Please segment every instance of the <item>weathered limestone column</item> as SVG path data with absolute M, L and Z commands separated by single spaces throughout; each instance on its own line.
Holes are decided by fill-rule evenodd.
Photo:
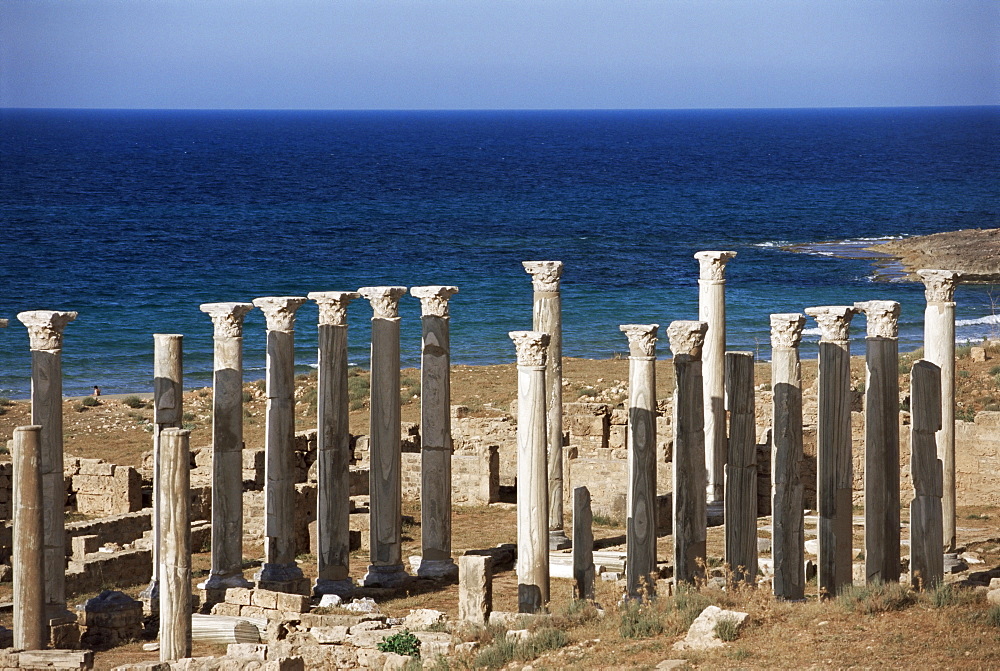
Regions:
M 595 566 L 593 556 L 594 547 L 593 526 L 593 519 L 589 489 L 583 485 L 573 489 L 573 528 L 572 549 L 574 588 L 574 595 L 576 599 L 592 601 L 595 597 Z
M 409 577 L 402 562 L 401 518 L 400 369 L 400 320 L 398 316 L 398 301 L 408 290 L 401 286 L 362 287 L 357 291 L 371 303 L 373 309 L 371 347 L 370 455 L 370 564 L 362 582 L 366 586 L 396 586 L 405 582 Z
M 628 469 L 626 543 L 626 593 L 630 598 L 655 597 L 655 586 L 657 525 L 656 512 L 656 430 L 655 347 L 658 324 L 632 324 L 619 326 L 629 340 L 629 383 L 627 439 Z
M 18 313 L 18 318 L 28 329 L 32 366 L 31 401 L 31 423 L 40 427 L 40 462 L 44 508 L 45 601 L 47 620 L 73 617 L 66 607 L 65 580 L 66 563 L 65 522 L 65 504 L 62 401 L 62 372 L 61 361 L 63 334 L 66 325 L 77 317 L 78 312 L 40 310 Z
M 296 549 L 294 533 L 295 499 L 293 467 L 294 431 L 294 334 L 295 312 L 308 300 L 304 297 L 260 297 L 252 302 L 264 313 L 267 328 L 266 385 L 265 484 L 264 490 L 265 513 L 264 562 L 254 578 L 259 588 L 292 593 L 306 593 L 308 587 L 302 572 L 295 561 Z
M 549 499 L 546 460 L 546 358 L 550 335 L 535 331 L 513 331 L 508 334 L 516 346 L 518 377 L 517 459 L 517 507 L 518 521 L 517 544 L 518 606 L 521 613 L 534 613 L 542 611 L 549 599 L 550 573 L 549 569 L 548 516 Z
M 244 316 L 254 307 L 251 303 L 231 303 L 204 303 L 199 308 L 211 317 L 214 329 L 212 496 L 211 570 L 207 581 L 199 585 L 206 590 L 232 587 L 250 587 L 251 583 L 244 578 L 242 566 L 243 511 L 242 500 L 243 398 L 242 332 Z
M 955 440 L 955 421 L 954 417 L 955 395 L 955 289 L 960 279 L 960 273 L 947 270 L 922 269 L 917 271 L 925 286 L 925 297 L 926 301 L 924 333 L 924 357 L 941 368 L 941 428 L 936 435 L 937 454 L 943 465 L 943 490 L 942 505 L 944 550 L 953 553 L 956 547 Z
M 734 581 L 755 584 L 758 560 L 757 541 L 757 474 L 754 381 L 754 355 L 750 352 L 726 352 L 725 357 L 725 381 L 727 404 L 730 413 L 728 451 L 725 485 L 725 559 L 733 573 Z
M 44 540 L 44 513 L 43 484 L 40 463 L 40 440 L 41 426 L 18 426 L 13 433 L 12 449 L 13 469 L 13 596 L 14 608 L 13 612 L 14 648 L 20 650 L 37 650 L 43 648 L 48 638 L 45 597 Z
M 183 366 L 182 334 L 154 334 L 154 393 L 153 452 L 154 469 L 153 486 L 153 541 L 152 545 L 153 573 L 150 584 L 139 596 L 149 600 L 152 607 L 159 597 L 159 571 L 161 546 L 160 513 L 161 492 L 160 479 L 160 434 L 167 428 L 178 428 L 182 427 L 183 405 L 183 388 L 182 384 Z
M 698 577 L 703 577 L 707 534 L 705 445 L 701 354 L 708 325 L 700 321 L 673 321 L 667 332 L 673 359 L 675 378 L 673 409 L 674 446 L 673 451 L 673 499 L 674 573 L 675 581 L 691 583 Z
M 467 623 L 482 627 L 487 625 L 492 608 L 492 560 L 491 556 L 466 555 L 459 557 L 459 592 L 458 617 L 460 622 Z
M 190 471 L 189 430 L 165 428 L 161 435 L 161 481 L 163 492 L 160 509 L 162 541 L 161 546 L 159 611 L 160 627 L 160 661 L 168 661 L 182 659 L 191 655 L 192 610 L 191 605 L 190 491 Z
M 920 360 L 912 365 L 910 394 L 911 402 L 911 471 L 914 493 L 910 506 L 910 573 L 912 586 L 917 589 L 932 589 L 944 579 L 944 558 L 941 551 L 943 534 L 942 505 L 943 485 L 943 464 L 937 456 L 935 437 L 941 426 L 941 397 L 940 367 L 930 361 Z
M 349 418 L 347 308 L 350 302 L 361 295 L 355 292 L 310 292 L 307 297 L 319 305 L 317 403 L 317 577 L 313 589 L 314 595 L 331 594 L 348 595 L 354 587 L 349 575 L 350 533 L 349 523 L 351 510 L 349 474 L 351 453 L 350 446 Z
M 736 251 L 702 251 L 693 255 L 700 263 L 699 288 L 699 320 L 708 324 L 702 356 L 703 366 L 703 389 L 705 446 L 707 474 L 707 500 L 710 508 L 718 509 L 724 498 L 724 468 L 727 456 L 726 410 L 724 406 L 724 356 L 726 344 L 725 269 L 729 260 L 736 256 Z
M 855 308 L 864 312 L 867 318 L 865 410 L 865 550 L 866 582 L 898 583 L 900 575 L 900 523 L 899 404 L 897 324 L 900 311 L 899 303 L 892 301 L 868 301 L 855 303 Z
M 799 347 L 806 316 L 798 313 L 771 314 L 772 377 L 772 557 L 774 565 L 773 592 L 777 598 L 787 600 L 801 600 L 805 598 L 804 545 L 804 487 L 800 478 L 803 452 L 801 369 Z
M 411 288 L 410 293 L 421 301 L 422 317 L 421 383 L 421 559 L 417 572 L 422 577 L 451 577 L 457 575 L 458 568 L 451 556 L 451 479 L 451 462 L 453 450 L 451 433 L 450 390 L 450 347 L 448 298 L 459 291 L 455 286 L 422 286 Z
M 853 475 L 850 408 L 850 364 L 849 327 L 856 310 L 850 306 L 808 307 L 804 312 L 816 320 L 821 330 L 818 367 L 817 471 L 818 533 L 819 545 L 817 575 L 820 594 L 827 598 L 836 596 L 843 587 L 853 583 L 852 536 L 853 524 L 852 493 Z
M 532 277 L 533 289 L 533 331 L 548 333 L 550 337 L 546 359 L 546 413 L 549 507 L 549 549 L 554 550 L 569 548 L 571 543 L 563 529 L 563 466 L 562 451 L 563 441 L 562 412 L 562 327 L 560 281 L 563 270 L 563 261 L 526 261 L 521 264 Z

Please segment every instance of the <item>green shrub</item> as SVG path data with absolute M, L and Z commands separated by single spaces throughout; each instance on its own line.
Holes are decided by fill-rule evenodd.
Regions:
M 715 629 L 715 633 L 722 641 L 731 642 L 737 639 L 739 626 L 737 620 L 731 617 L 725 617 L 717 622 Z
M 410 656 L 419 657 L 420 640 L 405 628 L 403 631 L 383 638 L 377 645 L 378 650 L 382 652 L 386 652 Z
M 987 624 L 1000 629 L 1000 605 L 993 605 L 986 613 L 984 618 Z
M 193 421 L 196 419 L 196 415 L 192 412 L 184 412 L 182 416 L 182 419 L 186 421 Z
M 955 408 L 955 419 L 960 421 L 973 422 L 975 418 L 976 412 L 974 408 Z
M 989 369 L 989 373 L 992 375 L 1000 375 L 1000 365 L 994 365 Z M 3 399 L 0 399 L 1 403 Z
M 5 397 L 0 397 L 0 407 L 9 406 L 13 405 L 13 403 L 9 398 Z
M 95 407 L 100 405 L 100 401 L 95 397 L 90 396 L 84 397 L 81 401 L 81 405 L 88 407 Z
M 649 604 L 630 600 L 625 604 L 620 616 L 619 632 L 622 637 L 627 639 L 642 638 L 648 638 L 660 634 L 663 630 L 662 616 Z
M 836 600 L 839 605 L 849 611 L 872 615 L 886 612 L 902 610 L 916 602 L 916 596 L 908 586 L 898 583 L 889 583 L 875 582 L 862 586 L 847 585 Z
M 145 402 L 137 395 L 129 395 L 122 399 L 122 402 L 127 406 L 134 409 L 142 408 L 145 406 Z
M 536 658 L 548 651 L 557 649 L 566 646 L 567 638 L 564 632 L 553 627 L 545 627 L 538 630 L 526 640 L 516 645 L 514 651 L 515 659 L 522 661 L 528 661 Z
M 368 399 L 370 391 L 370 383 L 367 377 L 354 376 L 348 378 L 348 389 L 349 399 L 352 401 Z
M 252 401 L 255 397 L 252 391 L 242 391 L 242 399 L 244 403 L 248 403 Z
M 956 375 L 960 378 L 966 379 L 971 377 L 971 372 L 967 370 L 959 370 Z
M 504 667 L 514 659 L 514 653 L 516 645 L 514 642 L 502 637 L 485 647 L 476 655 L 473 664 L 476 668 L 480 667 L 488 669 L 498 669 Z

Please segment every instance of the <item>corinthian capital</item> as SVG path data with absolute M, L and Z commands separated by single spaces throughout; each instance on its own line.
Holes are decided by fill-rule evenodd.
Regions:
M 817 307 L 806 308 L 805 313 L 816 320 L 821 332 L 821 342 L 841 342 L 849 340 L 849 329 L 851 320 L 857 312 L 853 306 L 821 306 Z
M 770 315 L 771 333 L 771 342 L 772 348 L 793 348 L 799 345 L 806 319 L 802 313 L 777 313 Z
M 655 354 L 658 324 L 629 324 L 625 325 L 620 325 L 620 330 L 627 336 L 629 343 L 630 357 L 637 358 L 655 358 Z
M 360 293 L 354 292 L 331 291 L 329 292 L 311 292 L 307 294 L 308 299 L 315 301 L 319 308 L 319 326 L 342 326 L 346 324 L 347 307 L 352 300 L 360 297 Z
M 695 360 L 700 360 L 705 337 L 708 327 L 707 322 L 680 320 L 671 323 L 668 327 L 667 332 L 670 348 L 675 358 L 679 356 L 687 356 Z
M 700 265 L 700 280 L 721 281 L 725 281 L 725 267 L 729 260 L 736 256 L 737 252 L 733 251 L 699 251 L 693 257 L 698 260 Z
M 290 333 L 294 331 L 295 313 L 308 299 L 304 297 L 289 297 L 262 297 L 253 300 L 253 305 L 261 309 L 265 316 L 267 331 L 273 331 L 286 332 Z
M 925 286 L 925 299 L 928 303 L 935 302 L 953 302 L 955 289 L 961 278 L 961 274 L 955 271 L 935 269 L 921 269 L 916 271 Z
M 19 313 L 16 317 L 28 328 L 30 350 L 50 350 L 61 349 L 64 329 L 66 325 L 77 317 L 78 313 L 74 311 L 63 311 L 38 310 Z
M 536 331 L 512 331 L 508 333 L 515 346 L 518 366 L 540 367 L 545 368 L 547 349 L 550 339 L 549 334 Z
M 559 261 L 525 261 L 521 263 L 525 269 L 532 277 L 533 287 L 534 291 L 543 292 L 555 292 L 559 291 L 560 280 L 563 270 L 563 262 Z
M 374 313 L 373 318 L 386 319 L 393 319 L 398 317 L 398 309 L 399 299 L 407 292 L 407 288 L 402 286 L 374 286 L 358 288 L 358 293 L 370 302 Z
M 900 313 L 900 304 L 894 301 L 872 300 L 873 301 L 857 302 L 853 306 L 858 310 L 865 313 L 867 321 L 867 337 L 896 338 L 898 334 L 898 320 Z
M 221 302 L 219 303 L 208 303 L 200 305 L 200 310 L 208 314 L 212 320 L 214 327 L 214 338 L 242 338 L 243 323 L 245 315 L 253 309 L 253 303 L 233 302 Z
M 411 296 L 419 299 L 421 303 L 422 316 L 449 317 L 449 308 L 448 301 L 450 297 L 459 291 L 457 287 L 432 285 L 433 286 L 425 286 L 411 287 L 410 292 Z

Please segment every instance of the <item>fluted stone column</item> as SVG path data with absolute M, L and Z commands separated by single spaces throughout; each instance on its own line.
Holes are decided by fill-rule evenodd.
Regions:
M 900 502 L 898 349 L 897 324 L 900 312 L 900 304 L 893 301 L 868 301 L 855 303 L 855 308 L 864 312 L 867 317 L 865 410 L 865 561 L 867 582 L 898 582 L 900 575 Z
M 550 338 L 546 358 L 546 421 L 549 503 L 549 546 L 551 550 L 565 549 L 572 544 L 564 533 L 563 508 L 563 467 L 562 448 L 563 444 L 562 409 L 562 327 L 560 281 L 563 270 L 563 261 L 526 261 L 521 264 L 532 277 L 533 289 L 533 330 L 549 334 Z
M 207 589 L 215 589 L 231 587 L 250 587 L 251 583 L 244 578 L 242 566 L 243 511 L 242 491 L 243 407 L 243 346 L 242 333 L 244 317 L 254 306 L 250 303 L 230 303 L 204 303 L 199 308 L 211 317 L 214 328 L 212 496 L 211 568 L 208 580 L 198 586 Z
M 265 529 L 263 565 L 254 578 L 260 588 L 291 593 L 307 593 L 308 584 L 295 560 L 296 550 L 294 529 L 295 515 L 295 493 L 293 468 L 294 428 L 294 327 L 296 310 L 308 300 L 304 297 L 263 297 L 254 299 L 253 304 L 263 312 L 266 320 L 266 396 L 265 473 Z
M 626 593 L 630 598 L 655 597 L 655 587 L 657 524 L 656 511 L 656 432 L 655 347 L 658 324 L 640 325 L 620 325 L 620 330 L 627 335 L 629 343 L 629 383 L 627 440 L 628 466 L 626 545 Z
M 673 359 L 675 378 L 673 409 L 674 446 L 673 451 L 673 498 L 674 576 L 676 582 L 693 583 L 696 578 L 703 577 L 706 554 L 707 521 L 706 512 L 706 479 L 704 418 L 701 356 L 708 324 L 698 321 L 673 321 L 667 332 Z
M 509 334 L 515 345 L 517 356 L 518 384 L 517 451 L 517 510 L 518 520 L 517 543 L 518 606 L 521 613 L 534 613 L 542 611 L 549 600 L 550 573 L 549 569 L 548 512 L 549 499 L 546 460 L 546 392 L 545 383 L 547 351 L 550 335 L 535 331 L 513 331 Z
M 162 496 L 160 510 L 161 546 L 159 611 L 160 629 L 160 661 L 169 661 L 190 657 L 192 624 L 191 588 L 190 503 L 190 469 L 189 430 L 165 428 L 161 435 L 161 474 Z
M 804 488 L 801 478 L 803 451 L 801 369 L 799 347 L 806 316 L 798 313 L 782 313 L 770 315 L 772 355 L 772 523 L 773 594 L 781 600 L 804 600 L 805 579 L 804 564 Z
M 726 344 L 725 269 L 729 260 L 736 256 L 736 251 L 700 251 L 694 255 L 700 264 L 699 287 L 699 320 L 708 324 L 702 356 L 703 366 L 703 382 L 704 424 L 707 478 L 707 500 L 710 508 L 717 513 L 722 513 L 720 505 L 724 498 L 724 483 L 727 446 L 726 411 L 724 404 L 724 356 Z
M 725 380 L 727 407 L 730 413 L 728 451 L 725 485 L 725 560 L 732 570 L 734 581 L 755 585 L 758 559 L 757 540 L 757 474 L 754 381 L 754 357 L 752 352 L 726 352 L 725 357 Z
M 75 319 L 78 312 L 39 310 L 19 313 L 18 318 L 28 329 L 32 366 L 31 399 L 31 423 L 40 427 L 40 462 L 44 507 L 44 561 L 46 617 L 50 620 L 72 617 L 66 606 L 65 579 L 66 566 L 64 461 L 63 440 L 62 368 L 61 363 L 63 332 L 67 324 Z
M 348 369 L 347 308 L 350 302 L 361 295 L 355 292 L 310 292 L 307 297 L 319 305 L 317 401 L 317 577 L 313 589 L 314 595 L 337 594 L 345 596 L 353 590 L 353 584 L 349 575 L 350 557 L 350 457 Z
M 910 504 L 910 573 L 912 586 L 917 589 L 932 589 L 944 579 L 944 558 L 941 551 L 943 540 L 942 500 L 943 490 L 943 464 L 937 455 L 935 437 L 941 426 L 941 398 L 940 367 L 930 361 L 920 360 L 913 364 L 910 375 L 911 441 L 911 455 L 910 462 L 914 496 Z
M 161 448 L 161 432 L 167 428 L 181 428 L 183 415 L 183 388 L 182 384 L 183 370 L 183 334 L 154 334 L 154 382 L 153 457 L 154 466 L 153 483 L 153 536 L 152 548 L 153 570 L 150 584 L 140 595 L 154 606 L 159 596 L 159 572 L 161 544 L 160 516 L 160 503 L 162 499 L 160 480 Z
M 805 309 L 806 314 L 814 318 L 821 329 L 819 348 L 817 454 L 817 497 L 819 518 L 818 531 L 819 550 L 817 575 L 820 594 L 832 598 L 845 586 L 851 585 L 853 580 L 852 551 L 853 512 L 852 505 L 853 472 L 850 403 L 850 363 L 849 328 L 855 309 L 850 306 L 825 306 Z
M 960 273 L 947 270 L 922 269 L 917 271 L 925 286 L 924 357 L 941 368 L 941 428 L 936 435 L 937 454 L 943 465 L 943 489 L 942 506 L 944 550 L 954 553 L 956 546 L 955 444 L 955 306 L 954 295 L 956 286 L 960 280 Z
M 450 344 L 448 299 L 459 290 L 452 286 L 423 286 L 411 288 L 410 293 L 422 303 L 421 396 L 421 560 L 417 572 L 422 577 L 451 577 L 457 575 L 458 568 L 451 556 L 452 543 L 451 538 L 451 462 L 453 450 L 451 431 L 450 395 Z
M 42 476 L 40 465 L 40 426 L 20 426 L 14 430 L 12 443 L 13 477 L 13 549 L 12 558 L 13 580 L 13 612 L 14 648 L 20 650 L 37 650 L 43 648 L 48 638 L 45 598 L 44 537 L 44 509 Z
M 398 586 L 409 578 L 402 563 L 401 524 L 400 363 L 400 320 L 398 316 L 398 302 L 408 289 L 400 286 L 362 287 L 358 291 L 373 307 L 371 347 L 370 454 L 370 564 L 362 582 L 366 586 Z

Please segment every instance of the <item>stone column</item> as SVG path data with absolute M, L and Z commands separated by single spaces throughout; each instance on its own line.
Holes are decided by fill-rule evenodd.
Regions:
M 43 484 L 40 465 L 40 426 L 21 426 L 14 430 L 12 443 L 13 475 L 13 553 L 12 557 L 13 579 L 13 612 L 14 648 L 20 650 L 38 650 L 44 647 L 48 638 L 45 597 L 44 546 L 44 513 Z
M 448 299 L 459 290 L 452 286 L 424 286 L 411 288 L 410 293 L 421 301 L 422 315 L 421 384 L 421 558 L 417 573 L 423 577 L 452 577 L 457 575 L 458 568 L 451 556 L 451 460 L 453 450 L 451 432 L 450 391 L 450 348 Z
M 563 261 L 526 261 L 521 264 L 532 277 L 533 289 L 533 330 L 549 334 L 550 338 L 546 358 L 546 422 L 549 504 L 549 550 L 566 549 L 572 544 L 563 531 L 563 469 L 562 448 L 563 444 L 562 409 L 562 327 L 560 281 L 563 270 Z
M 655 598 L 656 544 L 657 539 L 656 498 L 656 430 L 655 347 L 658 324 L 640 325 L 620 325 L 620 330 L 627 335 L 629 343 L 629 387 L 627 441 L 628 467 L 626 542 L 626 593 L 631 598 Z
M 401 533 L 400 354 L 400 320 L 398 316 L 398 301 L 408 290 L 401 286 L 362 287 L 357 291 L 371 303 L 373 309 L 371 347 L 370 444 L 370 564 L 363 580 L 363 585 L 392 587 L 404 583 L 408 578 L 402 560 Z
M 954 295 L 956 286 L 960 280 L 960 273 L 947 270 L 922 269 L 917 271 L 925 286 L 925 297 L 926 301 L 924 333 L 924 357 L 941 368 L 941 428 L 936 435 L 937 454 L 943 465 L 943 490 L 942 505 L 944 550 L 953 553 L 956 547 L 955 442 L 954 416 L 955 396 L 955 306 Z
M 209 578 L 198 587 L 205 589 L 252 586 L 243 576 L 242 563 L 243 512 L 242 501 L 243 398 L 242 333 L 244 316 L 254 307 L 251 303 L 205 303 L 199 308 L 211 317 L 214 328 L 212 496 L 211 568 Z
M 263 565 L 254 577 L 259 588 L 301 594 L 308 592 L 308 584 L 295 560 L 296 549 L 294 529 L 295 517 L 295 499 L 293 455 L 294 445 L 294 334 L 295 312 L 308 300 L 304 297 L 263 297 L 254 299 L 253 304 L 263 312 L 266 320 L 266 395 L 265 476 L 265 529 Z
M 160 516 L 161 489 L 160 484 L 160 434 L 167 428 L 178 428 L 182 427 L 183 403 L 183 392 L 182 381 L 183 365 L 182 348 L 183 336 L 179 334 L 154 334 L 154 388 L 153 457 L 154 466 L 153 483 L 153 521 L 152 549 L 153 569 L 150 585 L 140 594 L 141 598 L 149 600 L 152 607 L 159 597 L 159 572 L 161 543 Z
M 721 504 L 724 498 L 724 469 L 727 453 L 726 411 L 724 405 L 724 356 L 726 344 L 725 269 L 729 260 L 736 256 L 736 251 L 701 251 L 694 255 L 700 264 L 699 287 L 699 320 L 708 324 L 703 353 L 703 382 L 704 424 L 707 477 L 707 499 L 710 511 L 721 513 Z
M 550 335 L 535 331 L 513 331 L 508 333 L 516 346 L 518 378 L 517 458 L 517 509 L 518 521 L 517 546 L 518 604 L 520 613 L 540 613 L 549 600 L 549 579 L 548 506 L 549 502 L 546 457 L 546 405 L 545 380 L 547 351 Z
M 487 625 L 492 608 L 492 560 L 491 556 L 465 555 L 459 558 L 459 592 L 458 617 L 460 622 L 482 627 Z
M 799 347 L 806 316 L 798 313 L 771 314 L 772 379 L 772 557 L 774 565 L 773 592 L 777 598 L 785 600 L 801 600 L 805 598 L 804 545 L 804 487 L 800 478 L 803 452 L 801 369 Z
M 675 378 L 672 421 L 674 433 L 673 462 L 673 501 L 674 569 L 675 581 L 691 583 L 704 575 L 704 563 L 706 556 L 707 521 L 706 512 L 706 479 L 704 417 L 701 356 L 708 324 L 698 321 L 673 321 L 667 332 L 673 359 Z
M 159 569 L 160 592 L 159 599 L 160 641 L 160 661 L 169 661 L 190 657 L 192 638 L 190 516 L 190 471 L 189 430 L 165 428 L 161 435 L 161 482 L 163 495 L 160 508 L 161 558 Z
M 573 489 L 573 528 L 572 549 L 574 588 L 574 598 L 593 601 L 595 597 L 595 567 L 593 555 L 594 546 L 593 529 L 593 519 L 589 489 L 583 485 Z
M 853 510 L 852 505 L 853 472 L 850 403 L 850 363 L 849 328 L 855 309 L 850 306 L 825 306 L 806 309 L 806 313 L 817 321 L 822 334 L 819 346 L 817 445 L 817 497 L 819 518 L 818 531 L 819 546 L 817 575 L 820 594 L 826 598 L 835 597 L 844 586 L 851 585 L 853 580 L 852 553 Z
M 733 573 L 734 581 L 755 585 L 758 559 L 757 544 L 757 474 L 754 381 L 754 355 L 750 352 L 726 352 L 725 357 L 725 382 L 727 406 L 730 412 L 728 453 L 725 483 L 725 559 Z
M 18 318 L 28 329 L 32 368 L 31 399 L 31 423 L 40 427 L 40 462 L 44 508 L 44 563 L 46 616 L 49 620 L 74 617 L 66 608 L 65 579 L 66 564 L 65 513 L 66 494 L 64 483 L 62 377 L 61 361 L 63 332 L 67 324 L 77 317 L 77 312 L 39 310 L 19 313 Z
M 350 558 L 350 511 L 351 507 L 349 473 L 351 457 L 349 423 L 347 308 L 350 302 L 361 295 L 355 292 L 310 292 L 307 297 L 319 305 L 318 341 L 317 414 L 317 577 L 313 590 L 315 595 L 331 594 L 348 595 L 354 588 L 349 574 Z
M 898 345 L 896 329 L 901 306 L 895 301 L 869 301 L 856 303 L 854 308 L 864 312 L 867 317 L 865 411 L 865 550 L 866 582 L 897 583 L 900 576 L 900 502 Z
M 932 589 L 944 579 L 944 559 L 941 549 L 943 541 L 942 499 L 943 489 L 943 465 L 936 452 L 935 433 L 939 431 L 941 423 L 941 397 L 940 366 L 925 360 L 918 360 L 912 367 L 910 375 L 911 421 L 911 473 L 914 491 L 914 497 L 910 505 L 910 569 L 911 583 L 915 589 Z

